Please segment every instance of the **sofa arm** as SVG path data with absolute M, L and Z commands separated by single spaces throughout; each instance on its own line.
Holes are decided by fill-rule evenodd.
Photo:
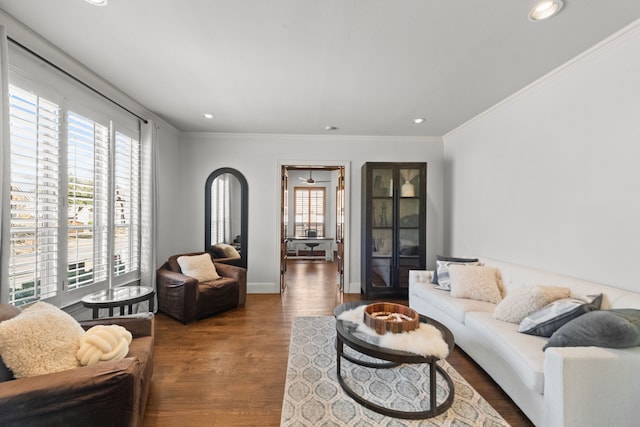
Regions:
M 167 269 L 161 268 L 156 273 L 156 281 L 158 304 L 159 311 L 169 315 L 184 323 L 188 323 L 196 319 L 196 303 L 198 282 L 195 278 L 171 271 Z
M 638 375 L 640 371 L 640 347 L 625 349 L 613 349 L 594 347 L 553 347 L 545 350 L 544 375 L 544 397 L 547 407 L 547 421 L 544 425 L 569 427 L 602 426 L 607 425 L 620 427 L 637 425 L 640 418 L 640 407 L 634 397 L 640 395 L 640 381 Z
M 215 262 L 214 264 L 219 274 L 224 277 L 232 278 L 238 281 L 239 285 L 239 299 L 238 306 L 244 306 L 246 302 L 247 287 L 246 284 L 246 269 L 244 268 L 222 263 Z
M 141 373 L 141 362 L 136 358 L 127 358 L 116 361 L 103 363 L 90 366 L 76 368 L 55 373 L 13 380 L 0 383 L 0 426 L 61 426 L 80 425 L 103 426 L 135 426 L 139 424 L 140 417 Z
M 133 338 L 148 336 L 154 337 L 154 326 L 153 328 L 154 317 L 153 313 L 141 313 L 140 315 L 105 318 L 87 320 L 79 322 L 85 330 L 97 325 L 119 325 L 127 329 L 132 334 Z

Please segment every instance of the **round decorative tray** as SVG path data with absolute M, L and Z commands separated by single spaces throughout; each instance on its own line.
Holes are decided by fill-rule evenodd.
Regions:
M 409 307 L 399 304 L 385 302 L 368 304 L 364 311 L 364 321 L 366 325 L 373 329 L 379 334 L 385 334 L 386 332 L 399 333 L 411 331 L 418 328 L 420 319 L 418 313 Z

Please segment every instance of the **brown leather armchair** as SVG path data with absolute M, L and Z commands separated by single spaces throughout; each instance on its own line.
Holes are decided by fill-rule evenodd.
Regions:
M 158 311 L 176 319 L 185 324 L 230 309 L 245 305 L 246 299 L 246 269 L 231 265 L 217 262 L 212 258 L 215 268 L 221 278 L 206 282 L 199 282 L 195 278 L 182 274 L 177 258 L 181 256 L 200 255 L 206 252 L 198 252 L 174 255 L 157 270 L 157 285 Z
M 76 426 L 80 425 L 95 426 L 122 426 L 133 427 L 142 425 L 153 369 L 153 313 L 141 316 L 105 318 L 79 322 L 85 330 L 97 324 L 105 325 L 116 324 L 124 327 L 132 333 L 133 339 L 129 347 L 129 353 L 124 359 L 99 363 L 58 372 L 25 378 L 14 379 L 0 382 L 0 426 Z

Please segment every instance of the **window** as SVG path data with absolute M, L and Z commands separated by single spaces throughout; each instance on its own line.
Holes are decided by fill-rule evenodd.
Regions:
M 87 100 L 64 91 L 67 86 L 37 83 L 11 68 L 9 89 L 10 143 L 10 237 L 8 262 L 9 303 L 17 306 L 45 299 L 60 306 L 77 301 L 84 295 L 97 289 L 137 281 L 140 273 L 140 151 L 138 122 L 128 118 L 122 119 L 119 112 L 111 114 L 102 106 L 106 101 Z
M 325 187 L 316 188 L 302 187 L 294 187 L 294 203 L 295 237 L 307 237 L 307 230 L 316 230 L 316 237 L 324 237 L 325 233 Z
M 211 229 L 211 239 L 210 246 L 220 243 L 231 243 L 231 232 L 230 221 L 231 217 L 230 208 L 230 187 L 229 174 L 223 174 L 214 179 L 211 185 L 211 206 L 212 214 L 210 223 Z

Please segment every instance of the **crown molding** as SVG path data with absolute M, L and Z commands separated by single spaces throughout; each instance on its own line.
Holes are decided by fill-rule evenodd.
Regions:
M 200 132 L 197 132 L 181 131 L 181 138 L 188 140 L 205 138 L 230 140 L 228 139 L 257 140 L 290 141 L 298 141 L 303 139 L 307 141 L 311 140 L 324 141 L 352 141 L 356 142 L 363 141 L 367 141 L 372 142 L 376 141 L 389 142 L 397 141 L 421 143 L 442 143 L 442 137 L 436 136 L 399 136 L 365 135 L 346 135 L 298 134 L 267 134 L 245 133 Z

